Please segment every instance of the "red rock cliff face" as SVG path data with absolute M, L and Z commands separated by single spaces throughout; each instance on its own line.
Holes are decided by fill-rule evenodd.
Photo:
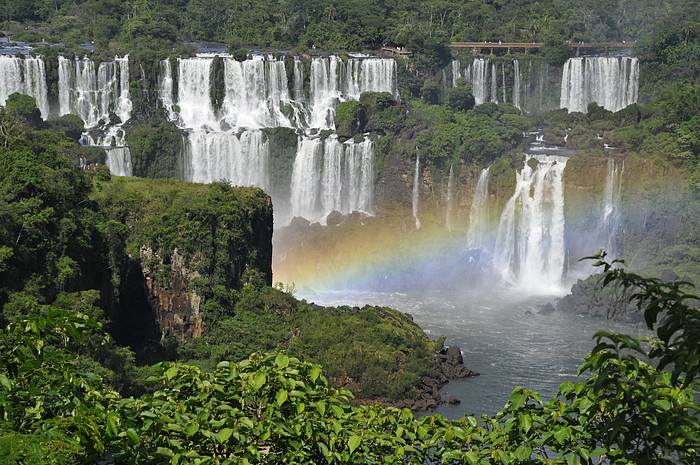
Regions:
M 196 271 L 190 271 L 185 267 L 183 258 L 176 250 L 171 257 L 172 273 L 169 280 L 164 282 L 151 268 L 143 268 L 147 298 L 154 315 L 162 339 L 168 336 L 173 336 L 179 342 L 202 335 L 203 325 L 200 309 L 202 298 L 194 289 L 192 285 L 192 280 L 200 276 Z M 141 251 L 145 263 L 153 259 L 152 251 L 144 247 Z

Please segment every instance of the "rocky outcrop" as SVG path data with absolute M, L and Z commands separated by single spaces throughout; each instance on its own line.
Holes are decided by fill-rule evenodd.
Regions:
M 579 280 L 572 287 L 571 292 L 556 303 L 557 310 L 567 313 L 594 317 L 637 322 L 643 319 L 635 304 L 630 302 L 630 297 L 634 293 L 634 289 L 624 289 L 618 286 L 611 284 L 605 287 L 602 286 L 602 274 L 596 274 L 584 280 Z
M 202 335 L 203 323 L 200 308 L 202 298 L 194 288 L 192 281 L 200 276 L 199 272 L 190 270 L 184 265 L 184 258 L 176 249 L 170 258 L 171 275 L 160 279 L 157 270 L 147 266 L 143 270 L 148 301 L 152 309 L 159 330 L 161 340 L 171 335 L 179 342 Z M 153 258 L 152 249 L 143 247 L 141 251 L 144 263 L 150 263 Z
M 141 180 L 115 177 L 110 183 L 104 185 L 97 200 L 103 204 L 118 232 L 114 238 L 115 269 L 119 268 L 114 302 L 109 310 L 113 333 L 118 342 L 133 347 L 155 346 L 170 336 L 178 342 L 201 336 L 205 328 L 201 310 L 207 298 L 213 296 L 217 287 L 224 289 L 240 289 L 246 285 L 263 286 L 272 284 L 272 234 L 273 224 L 271 199 L 262 190 L 254 188 L 235 188 L 223 183 L 201 185 L 169 180 Z
M 479 376 L 479 373 L 468 369 L 465 365 L 461 351 L 458 346 L 451 346 L 447 348 L 442 347 L 436 358 L 436 375 L 432 377 L 422 377 L 418 392 L 418 398 L 406 399 L 389 404 L 401 408 L 408 408 L 415 411 L 429 411 L 435 409 L 439 405 L 445 402 L 441 394 L 440 389 L 451 380 L 460 379 L 470 377 Z M 452 394 L 447 401 L 451 404 L 457 404 L 461 401 Z

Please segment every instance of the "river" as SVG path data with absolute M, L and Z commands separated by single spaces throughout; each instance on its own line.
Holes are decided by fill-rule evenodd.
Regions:
M 553 296 L 529 296 L 508 289 L 470 290 L 463 293 L 423 292 L 418 294 L 352 291 L 337 291 L 310 292 L 297 296 L 324 305 L 346 305 L 361 306 L 367 304 L 388 306 L 410 314 L 432 339 L 446 335 L 446 345 L 460 346 L 467 367 L 481 374 L 477 377 L 450 382 L 442 388 L 443 399 L 452 394 L 462 401 L 457 405 L 443 404 L 434 412 L 455 419 L 467 414 L 494 414 L 503 407 L 515 387 L 521 386 L 538 391 L 544 400 L 553 396 L 562 382 L 576 380 L 578 368 L 584 357 L 594 347 L 593 334 L 602 329 L 642 336 L 650 334 L 643 327 L 557 312 L 548 315 L 538 314 L 542 305 L 553 300 Z

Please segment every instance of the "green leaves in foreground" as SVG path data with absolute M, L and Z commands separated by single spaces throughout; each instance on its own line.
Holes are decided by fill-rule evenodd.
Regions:
M 601 332 L 596 336 L 597 345 L 579 370 L 589 378 L 577 383 L 563 383 L 556 397 L 545 402 L 536 391 L 518 387 L 501 411 L 493 417 L 466 417 L 452 422 L 438 415 L 415 418 L 410 411 L 377 406 L 351 406 L 351 392 L 331 387 L 319 367 L 286 353 L 254 354 L 239 363 L 221 362 L 212 373 L 181 363 L 162 363 L 150 381 L 157 385 L 154 393 L 131 399 L 99 388 L 99 377 L 79 370 L 76 356 L 69 349 L 86 329 L 98 329 L 90 319 L 74 312 L 52 312 L 15 321 L 0 336 L 0 456 L 19 463 L 184 464 L 428 464 L 635 464 L 639 465 L 674 464 L 696 465 L 700 449 L 696 371 L 696 308 L 688 305 L 695 298 L 656 281 L 627 276 L 615 270 L 610 280 L 633 283 L 645 309 L 665 308 L 659 328 L 677 329 L 652 341 Z M 659 371 L 653 363 L 674 360 L 673 372 Z M 674 314 L 689 325 L 675 327 Z M 650 300 L 646 297 L 663 295 L 663 299 Z

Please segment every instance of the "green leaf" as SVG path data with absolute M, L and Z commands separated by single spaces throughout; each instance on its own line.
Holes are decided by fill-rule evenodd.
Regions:
M 136 446 L 140 445 L 141 441 L 136 432 L 133 428 L 129 428 L 126 432 L 127 435 Z
M 520 391 L 516 389 L 511 396 L 509 400 L 512 406 L 512 410 L 517 410 L 523 404 L 525 400 L 525 396 Z
M 170 368 L 165 372 L 165 375 L 168 380 L 171 380 L 177 375 L 178 371 L 178 367 L 176 366 L 174 366 Z
M 12 389 L 12 385 L 10 381 L 4 374 L 0 374 L 0 385 L 2 385 L 2 387 L 9 391 Z
M 576 454 L 568 454 L 570 455 L 566 456 L 567 465 L 576 465 L 577 460 L 576 462 L 577 457 Z
M 109 415 L 106 419 L 106 427 L 107 433 L 111 436 L 117 436 L 118 433 L 116 423 L 114 417 L 110 416 Z
M 532 423 L 531 418 L 529 414 L 523 414 L 519 416 L 519 426 L 527 433 L 531 429 L 532 425 Z
M 312 382 L 315 382 L 319 377 L 321 373 L 321 369 L 319 366 L 315 366 L 311 368 L 309 375 Z
M 466 452 L 465 457 L 470 465 L 474 465 L 478 464 L 479 459 L 478 455 L 474 452 L 472 451 L 468 451 L 470 452 Z
M 222 443 L 226 443 L 233 433 L 233 429 L 229 428 L 225 428 L 220 430 L 217 436 L 218 442 Z
M 196 423 L 191 423 L 186 427 L 185 431 L 187 435 L 187 436 L 191 436 L 195 434 L 199 429 L 199 425 Z
M 276 364 L 278 368 L 282 369 L 286 368 L 289 364 L 289 357 L 284 354 L 278 354 L 276 358 L 275 359 L 275 364 Z
M 288 398 L 288 394 L 286 390 L 281 390 L 277 392 L 276 397 L 276 401 L 278 406 L 282 405 L 286 402 Z
M 352 435 L 348 440 L 348 446 L 350 450 L 350 453 L 353 453 L 361 443 L 361 437 L 357 435 Z
M 521 461 L 525 461 L 530 458 L 530 457 L 532 453 L 532 449 L 529 447 L 525 445 L 520 445 L 515 451 L 515 455 L 517 459 Z
M 173 457 L 174 454 L 173 453 L 171 449 L 166 448 L 162 447 L 158 447 L 156 453 L 167 457 Z
M 258 390 L 266 383 L 267 379 L 266 375 L 263 373 L 258 373 L 253 380 L 249 381 L 251 385 L 256 392 Z

